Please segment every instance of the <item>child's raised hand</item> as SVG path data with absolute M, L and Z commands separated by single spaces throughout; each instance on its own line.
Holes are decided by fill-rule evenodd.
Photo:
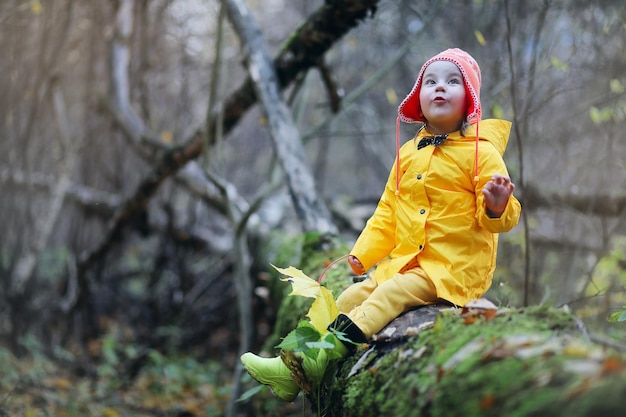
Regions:
M 506 208 L 509 198 L 515 189 L 515 185 L 508 176 L 498 174 L 494 174 L 489 182 L 485 186 L 482 191 L 484 195 L 484 199 L 487 208 L 487 212 L 490 217 L 499 218 Z
M 348 255 L 348 261 L 351 267 L 355 273 L 359 275 L 363 275 L 366 272 L 362 264 L 359 259 L 352 255 Z

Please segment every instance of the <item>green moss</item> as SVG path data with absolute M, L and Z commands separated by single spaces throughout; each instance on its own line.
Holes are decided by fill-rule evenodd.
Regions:
M 610 358 L 605 350 L 584 341 L 577 332 L 575 318 L 563 310 L 543 307 L 511 310 L 488 321 L 482 319 L 467 325 L 464 318 L 450 314 L 441 316 L 434 327 L 409 340 L 399 348 L 383 356 L 351 378 L 346 377 L 360 354 L 344 363 L 326 404 L 327 415 L 350 417 L 355 416 L 416 416 L 441 417 L 450 415 L 516 417 L 564 415 L 580 417 L 598 415 L 612 415 L 626 407 L 626 360 L 619 356 L 612 360 L 611 375 L 606 377 L 603 362 Z

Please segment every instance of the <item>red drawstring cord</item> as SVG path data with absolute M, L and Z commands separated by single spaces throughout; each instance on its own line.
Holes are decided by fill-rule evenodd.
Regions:
M 327 266 L 323 271 L 317 281 L 319 283 L 321 283 L 324 276 L 329 269 L 334 265 L 340 261 L 347 258 L 350 255 L 348 254 L 347 254 L 336 259 L 327 265 Z
M 400 171 L 400 132 L 399 134 L 400 126 L 400 118 L 398 115 L 396 122 L 396 185 L 395 194 L 398 195 L 399 193 Z
M 479 156 L 479 121 L 477 121 L 476 124 L 475 153 L 475 166 L 474 179 L 477 183 L 479 179 L 479 170 L 478 166 L 479 164 L 478 160 Z

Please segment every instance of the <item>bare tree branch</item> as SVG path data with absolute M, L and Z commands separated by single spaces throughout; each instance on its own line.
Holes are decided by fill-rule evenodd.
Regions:
M 518 150 L 518 159 L 519 163 L 520 177 L 518 181 L 520 190 L 524 192 L 525 184 L 523 149 L 521 135 L 520 124 L 518 107 L 521 105 L 518 101 L 516 85 L 518 81 L 516 74 L 514 61 L 515 57 L 512 45 L 512 26 L 511 17 L 509 9 L 509 1 L 505 0 L 504 4 L 507 33 L 507 45 L 509 69 L 511 73 L 510 83 L 511 93 L 511 100 L 515 121 L 514 125 L 516 142 Z M 525 239 L 524 244 L 524 294 L 523 301 L 525 306 L 529 305 L 530 287 L 530 262 L 529 227 L 528 216 L 525 209 L 523 210 L 521 216 Z
M 154 158 L 153 152 L 161 152 L 166 148 L 149 130 L 143 121 L 134 110 L 130 100 L 130 83 L 129 68 L 131 56 L 130 45 L 133 28 L 133 10 L 136 0 L 121 0 L 117 8 L 115 29 L 110 50 L 110 97 L 103 105 L 113 114 L 126 135 L 131 140 L 130 144 L 137 153 L 145 158 Z M 145 145 L 149 145 L 147 150 Z
M 326 205 L 315 189 L 315 180 L 308 165 L 301 139 L 290 112 L 282 97 L 275 73 L 261 33 L 242 0 L 231 0 L 225 2 L 227 14 L 241 40 L 248 71 L 253 80 L 255 91 L 261 102 L 267 118 L 273 145 L 290 191 L 294 205 L 304 231 L 337 234 L 337 229 L 333 223 Z
M 319 59 L 329 50 L 331 46 L 370 14 L 375 12 L 379 0 L 346 0 L 342 1 L 327 1 L 296 30 L 280 53 L 273 61 L 279 83 L 283 89 L 296 79 L 298 75 L 315 66 Z M 224 107 L 224 132 L 228 133 L 248 109 L 256 103 L 257 99 L 252 78 L 248 77 L 244 82 L 226 101 Z M 209 136 L 210 143 L 214 142 L 214 137 Z
M 74 183 L 69 183 L 66 192 L 66 199 L 79 205 L 88 212 L 97 214 L 103 216 L 110 216 L 120 207 L 122 200 L 118 195 L 109 193 Z M 0 183 L 12 184 L 16 186 L 27 186 L 37 189 L 49 191 L 53 189 L 58 182 L 58 178 L 35 172 L 27 173 L 17 170 L 10 170 L 6 168 L 0 170 Z
M 295 79 L 297 75 L 313 67 L 319 58 L 338 40 L 376 8 L 379 0 L 351 0 L 338 3 L 328 2 L 319 8 L 296 32 L 274 62 L 279 82 L 283 88 Z M 144 179 L 131 199 L 126 202 L 120 212 L 113 221 L 109 232 L 101 244 L 90 253 L 84 253 L 81 257 L 81 271 L 86 269 L 112 246 L 112 238 L 118 237 L 128 221 L 143 212 L 149 200 L 164 180 L 175 173 L 188 162 L 201 154 L 204 142 L 202 130 L 198 129 L 196 133 L 181 146 L 166 150 L 155 165 L 153 172 Z M 232 94 L 224 105 L 224 134 L 228 133 L 240 118 L 256 101 L 252 80 L 248 78 L 237 91 Z M 213 142 L 212 132 L 209 132 L 209 142 Z M 117 97 L 125 97 L 119 93 Z M 215 126 L 215 121 L 210 124 Z
M 339 87 L 333 77 L 331 69 L 327 65 L 322 57 L 317 64 L 317 68 L 319 69 L 322 80 L 326 89 L 332 113 L 335 114 L 339 112 L 341 103 L 342 95 Z

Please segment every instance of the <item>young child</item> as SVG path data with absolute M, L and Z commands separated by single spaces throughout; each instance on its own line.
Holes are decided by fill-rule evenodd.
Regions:
M 354 272 L 360 275 L 377 266 L 367 279 L 348 288 L 336 300 L 341 314 L 329 328 L 333 342 L 342 357 L 347 355 L 355 345 L 341 342 L 331 330 L 339 330 L 355 343 L 364 343 L 400 314 L 416 306 L 446 301 L 459 306 L 481 297 L 490 287 L 496 261 L 498 233 L 509 231 L 517 224 L 521 209 L 519 202 L 512 194 L 515 188 L 509 177 L 503 158 L 510 131 L 510 122 L 494 119 L 481 121 L 480 87 L 481 75 L 477 62 L 465 51 L 456 48 L 444 51 L 429 59 L 422 67 L 412 90 L 399 107 L 396 129 L 396 159 L 378 206 L 354 245 L 348 260 Z M 246 370 L 258 381 L 269 386 L 276 395 L 286 401 L 292 401 L 301 389 L 281 358 L 262 358 L 247 352 L 241 359 Z M 328 365 L 332 360 L 324 349 L 320 349 L 318 358 L 299 356 L 300 368 L 310 382 L 319 384 Z M 424 124 L 415 138 L 399 147 L 399 121 Z

